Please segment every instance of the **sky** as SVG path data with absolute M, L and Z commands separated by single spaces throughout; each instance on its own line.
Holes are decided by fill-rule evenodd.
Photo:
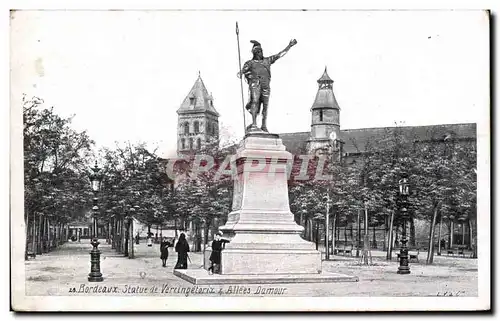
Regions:
M 416 125 L 463 123 L 484 123 L 489 107 L 489 28 L 487 15 L 479 11 L 122 11 L 15 11 L 11 18 L 11 105 L 17 107 L 23 94 L 43 98 L 47 107 L 53 106 L 61 116 L 75 115 L 72 123 L 75 129 L 86 130 L 99 147 L 113 147 L 116 141 L 143 141 L 158 147 L 161 156 L 170 157 L 176 153 L 177 110 L 200 74 L 208 90 L 214 96 L 214 106 L 221 115 L 219 120 L 224 140 L 240 140 L 244 133 L 240 80 L 236 76 L 238 69 L 238 46 L 234 23 L 238 20 L 242 64 L 251 58 L 251 40 L 260 41 L 266 56 L 278 53 L 294 38 L 299 43 L 272 66 L 271 97 L 268 115 L 268 127 L 271 132 L 277 133 L 310 131 L 311 109 L 318 87 L 317 81 L 326 66 L 330 77 L 334 80 L 333 89 L 340 108 L 341 129 L 393 126 L 397 123 Z M 244 82 L 245 104 L 248 96 L 247 86 Z

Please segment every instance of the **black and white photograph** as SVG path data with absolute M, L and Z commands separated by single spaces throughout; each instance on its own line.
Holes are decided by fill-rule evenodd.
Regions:
M 207 9 L 51 10 L 19 9 L 10 11 L 10 158 L 11 308 L 16 311 L 484 311 L 491 309 L 490 106 L 490 12 L 486 10 L 435 10 Z

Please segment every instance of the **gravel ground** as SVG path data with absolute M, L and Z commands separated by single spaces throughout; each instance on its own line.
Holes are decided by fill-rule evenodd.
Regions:
M 90 244 L 85 241 L 81 243 L 66 243 L 57 250 L 26 261 L 26 295 L 86 295 L 86 291 L 95 295 L 118 296 L 138 295 L 151 296 L 198 296 L 202 295 L 219 296 L 248 296 L 248 290 L 252 296 L 300 296 L 311 297 L 318 296 L 349 297 L 370 296 L 374 297 L 387 296 L 458 296 L 469 297 L 478 295 L 478 272 L 477 259 L 440 256 L 435 256 L 435 264 L 425 265 L 426 253 L 420 253 L 420 263 L 411 263 L 411 275 L 400 275 L 396 273 L 398 264 L 395 259 L 386 262 L 383 251 L 372 251 L 373 266 L 361 266 L 358 259 L 354 257 L 335 256 L 333 261 L 323 261 L 323 271 L 359 276 L 359 282 L 320 284 L 275 284 L 266 286 L 244 284 L 237 286 L 195 286 L 174 276 L 172 272 L 176 261 L 176 254 L 171 247 L 166 269 L 162 267 L 159 255 L 159 245 L 155 244 L 148 248 L 144 242 L 135 246 L 136 259 L 129 259 L 118 254 L 102 241 L 100 248 L 102 252 L 101 261 L 101 270 L 105 279 L 104 282 L 91 283 L 87 281 L 87 276 L 90 271 Z M 190 253 L 191 262 L 190 268 L 202 267 L 203 256 L 198 253 Z M 92 291 L 110 291 L 113 293 L 96 293 Z

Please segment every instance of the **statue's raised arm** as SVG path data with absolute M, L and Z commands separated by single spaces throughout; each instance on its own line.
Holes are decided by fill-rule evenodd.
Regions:
M 284 56 L 289 50 L 292 47 L 297 44 L 297 41 L 294 39 L 293 39 L 289 42 L 288 46 L 277 54 L 274 56 L 278 56 L 278 58 L 280 58 Z

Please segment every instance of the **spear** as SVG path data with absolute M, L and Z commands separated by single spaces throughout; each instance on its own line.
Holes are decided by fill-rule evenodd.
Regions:
M 245 109 L 244 102 L 243 87 L 242 76 L 244 76 L 240 74 L 241 95 L 243 112 L 244 128 L 244 133 L 246 133 L 246 128 Z M 236 30 L 238 49 L 238 57 L 239 67 L 239 71 L 241 74 L 241 59 L 240 50 L 239 33 L 238 22 L 236 22 Z

